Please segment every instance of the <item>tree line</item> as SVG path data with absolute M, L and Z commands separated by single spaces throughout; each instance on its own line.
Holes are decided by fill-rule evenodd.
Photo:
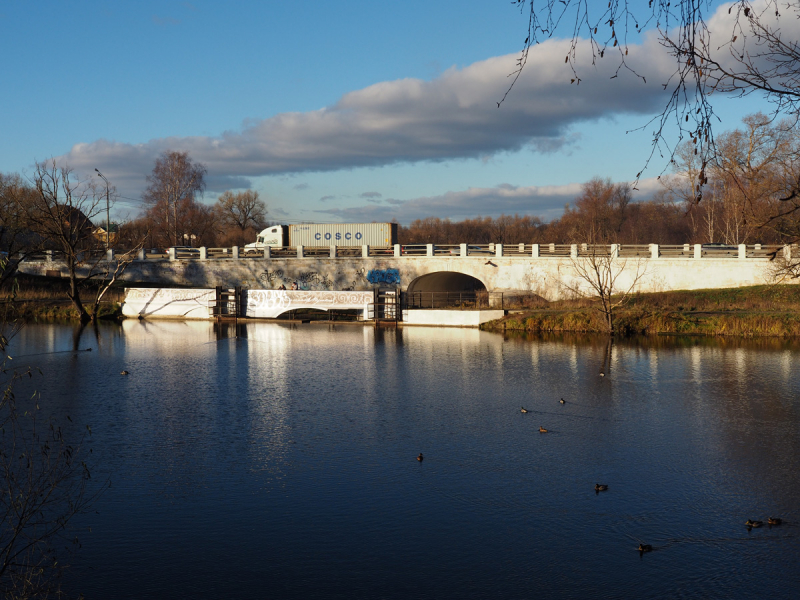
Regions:
M 546 222 L 535 216 L 478 217 L 457 222 L 430 216 L 399 228 L 399 241 L 404 244 L 423 243 L 620 243 L 624 244 L 747 243 L 792 243 L 800 237 L 800 136 L 795 121 L 779 121 L 758 112 L 743 119 L 743 126 L 719 135 L 714 160 L 700 159 L 693 139 L 683 144 L 671 160 L 671 172 L 661 177 L 661 189 L 648 201 L 634 201 L 632 185 L 598 177 L 589 180 L 559 218 Z M 118 194 L 105 177 L 84 176 L 51 160 L 37 163 L 29 178 L 16 174 L 0 174 L 0 250 L 6 258 L 0 269 L 0 285 L 14 275 L 18 262 L 35 251 L 55 250 L 61 253 L 69 270 L 70 298 L 84 319 L 92 318 L 108 285 L 121 275 L 125 264 L 111 273 L 101 260 L 106 247 L 129 253 L 141 247 L 195 246 L 222 247 L 248 244 L 267 223 L 267 206 L 255 190 L 225 191 L 212 206 L 200 200 L 206 186 L 207 167 L 191 159 L 187 152 L 167 151 L 158 156 L 142 197 L 142 212 L 135 219 L 115 227 L 108 224 L 110 207 Z M 80 289 L 91 283 L 97 284 L 89 307 L 83 306 Z M 84 280 L 77 276 L 79 265 L 86 265 L 92 255 L 97 258 Z
M 722 133 L 717 139 L 717 152 L 712 161 L 703 163 L 691 139 L 681 145 L 671 162 L 671 172 L 660 177 L 661 188 L 648 201 L 633 201 L 632 185 L 596 177 L 583 184 L 581 191 L 558 218 L 546 223 L 536 216 L 504 215 L 496 218 L 482 217 L 455 222 L 434 217 L 414 220 L 408 227 L 399 227 L 399 235 L 403 243 L 560 243 L 683 244 L 687 243 L 768 244 L 794 243 L 800 236 L 800 137 L 795 120 L 776 121 L 762 112 L 745 117 L 741 128 Z

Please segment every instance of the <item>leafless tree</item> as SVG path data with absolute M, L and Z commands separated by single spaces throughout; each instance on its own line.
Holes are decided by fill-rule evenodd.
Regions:
M 526 66 L 531 48 L 562 31 L 569 32 L 571 43 L 565 59 L 572 68 L 572 81 L 580 83 L 577 58 L 579 53 L 590 53 L 592 65 L 601 60 L 614 60 L 618 71 L 626 70 L 644 79 L 628 61 L 629 39 L 654 28 L 662 45 L 673 59 L 674 71 L 663 87 L 669 92 L 663 110 L 650 121 L 655 125 L 653 149 L 645 163 L 649 163 L 655 151 L 666 152 L 670 160 L 681 141 L 689 139 L 700 160 L 700 183 L 704 182 L 704 171 L 715 155 L 714 125 L 716 118 L 711 100 L 712 92 L 745 95 L 760 94 L 773 103 L 775 115 L 786 115 L 797 118 L 800 105 L 800 49 L 797 23 L 800 16 L 800 3 L 781 3 L 777 0 L 737 0 L 730 5 L 727 16 L 717 13 L 719 4 L 711 0 L 652 0 L 646 4 L 615 0 L 599 2 L 584 0 L 513 0 L 520 11 L 527 15 L 527 33 L 507 95 Z M 707 23 L 713 15 L 724 28 L 711 32 Z M 668 130 L 677 130 L 677 145 L 669 140 Z M 800 196 L 800 187 L 796 186 L 790 193 Z
M 98 241 L 94 236 L 92 219 L 101 212 L 101 199 L 104 195 L 91 179 L 81 179 L 67 166 L 59 167 L 53 159 L 36 163 L 32 180 L 36 193 L 29 204 L 19 207 L 26 211 L 26 217 L 32 228 L 44 241 L 46 245 L 60 252 L 66 265 L 70 284 L 67 295 L 84 322 L 91 318 L 81 300 L 79 268 L 98 247 Z
M 240 245 L 246 242 L 248 237 L 253 238 L 252 232 L 262 230 L 266 225 L 267 206 L 259 197 L 258 191 L 247 190 L 235 193 L 227 191 L 220 196 L 215 207 L 221 225 L 226 238 L 231 245 Z
M 205 177 L 207 170 L 203 164 L 192 162 L 188 152 L 165 151 L 157 158 L 152 173 L 146 178 L 149 184 L 143 195 L 143 199 L 150 207 L 148 213 L 154 225 L 154 233 L 160 236 L 164 245 L 181 245 L 185 231 L 184 219 L 187 211 L 195 204 L 195 196 L 205 190 Z
M 68 535 L 71 519 L 88 511 L 91 504 L 106 487 L 103 483 L 91 485 L 86 446 L 90 430 L 76 436 L 66 432 L 55 421 L 43 419 L 38 404 L 38 397 L 19 399 L 15 396 L 14 388 L 19 379 L 33 375 L 30 370 L 21 372 L 10 369 L 8 352 L 9 338 L 5 335 L 14 324 L 3 321 L 0 325 L 0 386 L 2 390 L 0 401 L 0 590 L 4 598 L 45 598 L 60 594 L 59 576 L 67 563 L 65 553 L 70 545 L 77 547 L 78 540 Z
M 58 166 L 54 160 L 36 163 L 32 181 L 35 192 L 26 203 L 19 202 L 17 206 L 25 215 L 26 222 L 41 241 L 43 247 L 54 250 L 66 266 L 70 284 L 67 294 L 83 323 L 97 318 L 100 299 L 126 268 L 132 258 L 122 260 L 113 264 L 108 263 L 102 240 L 96 236 L 92 220 L 105 212 L 105 189 L 98 188 L 93 179 L 81 179 L 67 166 Z M 82 297 L 81 288 L 93 283 L 97 290 L 93 302 L 87 310 Z
M 626 259 L 619 256 L 620 245 L 616 243 L 609 244 L 610 239 L 596 223 L 591 225 L 584 238 L 588 242 L 578 245 L 578 255 L 571 257 L 572 275 L 561 279 L 562 288 L 577 297 L 595 298 L 599 301 L 595 308 L 602 314 L 608 334 L 614 334 L 614 316 L 618 308 L 627 302 L 647 273 L 647 265 L 645 257 L 635 256 Z
M 607 245 L 587 244 L 587 249 L 571 260 L 576 279 L 562 281 L 563 286 L 577 296 L 590 297 L 598 300 L 597 310 L 602 314 L 608 334 L 614 334 L 614 317 L 617 310 L 628 301 L 647 272 L 645 259 L 639 257 L 623 258 L 618 257 L 618 245 Z
M 32 234 L 29 224 L 26 219 L 26 212 L 21 207 L 29 205 L 35 191 L 30 185 L 17 174 L 11 174 L 7 175 L 0 173 L 0 251 L 5 259 L 0 267 L 0 288 L 15 276 L 19 264 L 28 255 L 38 249 L 40 240 Z

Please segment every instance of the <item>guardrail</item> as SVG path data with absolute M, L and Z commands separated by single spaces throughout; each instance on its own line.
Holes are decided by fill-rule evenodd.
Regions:
M 606 257 L 624 259 L 655 259 L 664 258 L 701 259 L 705 258 L 724 259 L 771 259 L 782 257 L 788 259 L 800 257 L 799 245 L 761 245 L 692 244 L 674 245 L 642 244 L 636 245 L 547 244 L 416 244 L 385 246 L 292 246 L 251 249 L 237 247 L 225 248 L 170 248 L 166 250 L 155 248 L 139 249 L 133 260 L 145 261 L 270 259 L 275 258 L 432 258 L 521 258 L 526 259 Z M 52 250 L 26 255 L 25 261 L 50 261 L 63 260 L 63 252 Z M 80 261 L 98 260 L 118 258 L 114 250 L 82 251 Z
M 476 292 L 403 292 L 402 297 L 402 309 L 478 309 L 483 308 L 504 309 L 504 292 L 495 292 L 480 291 Z

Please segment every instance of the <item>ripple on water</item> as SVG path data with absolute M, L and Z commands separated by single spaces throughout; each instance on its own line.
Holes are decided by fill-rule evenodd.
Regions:
M 645 347 L 615 342 L 607 378 L 596 377 L 607 356 L 605 343 L 503 340 L 502 336 L 473 331 L 288 328 L 272 324 L 247 324 L 247 338 L 216 340 L 210 324 L 126 324 L 124 331 L 101 329 L 92 354 L 41 356 L 44 375 L 36 380 L 46 410 L 90 424 L 98 472 L 111 478 L 112 486 L 81 526 L 92 526 L 68 585 L 93 597 L 245 597 L 362 598 L 608 597 L 793 597 L 798 585 L 800 546 L 797 535 L 799 384 L 794 377 L 800 356 L 790 352 L 708 346 Z M 55 326 L 33 326 L 22 335 L 20 353 L 72 345 L 74 333 Z M 772 515 L 785 517 L 785 526 L 747 531 L 744 520 Z M 638 554 L 639 543 L 653 544 L 653 552 Z M 608 484 L 608 491 L 595 494 L 595 483 Z

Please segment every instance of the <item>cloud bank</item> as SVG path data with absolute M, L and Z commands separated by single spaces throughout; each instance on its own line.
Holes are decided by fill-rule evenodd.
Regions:
M 579 123 L 622 113 L 650 114 L 660 109 L 665 95 L 661 86 L 674 66 L 653 38 L 646 38 L 642 45 L 632 47 L 626 62 L 647 77 L 646 83 L 624 71 L 613 80 L 618 59 L 606 58 L 591 66 L 588 52 L 581 52 L 581 85 L 570 84 L 571 72 L 563 62 L 569 48 L 565 41 L 551 41 L 533 48 L 526 69 L 505 102 L 498 108 L 497 103 L 507 89 L 517 54 L 492 58 L 461 68 L 451 68 L 432 80 L 407 79 L 383 82 L 346 94 L 333 105 L 312 112 L 279 114 L 260 121 L 248 120 L 241 130 L 225 132 L 217 136 L 164 137 L 137 144 L 102 139 L 76 145 L 62 158 L 80 172 L 99 167 L 121 188 L 142 187 L 157 155 L 168 150 L 188 151 L 193 159 L 208 166 L 210 191 L 248 186 L 248 178 L 274 174 L 317 172 L 405 163 L 484 157 L 528 147 L 541 152 L 554 152 L 573 140 L 570 128 Z
M 503 214 L 510 215 L 516 214 L 538 216 L 547 222 L 562 215 L 565 205 L 572 202 L 582 191 L 582 182 L 556 186 L 516 186 L 504 184 L 489 188 L 471 188 L 461 191 L 451 191 L 441 195 L 411 199 L 406 201 L 388 198 L 380 202 L 356 207 L 321 209 L 314 212 L 323 216 L 320 221 L 339 219 L 345 222 L 389 222 L 395 219 L 400 223 L 407 224 L 414 220 L 434 216 L 457 221 L 478 216 L 489 216 L 495 218 Z M 633 197 L 637 202 L 648 199 L 661 187 L 656 178 L 639 181 Z

